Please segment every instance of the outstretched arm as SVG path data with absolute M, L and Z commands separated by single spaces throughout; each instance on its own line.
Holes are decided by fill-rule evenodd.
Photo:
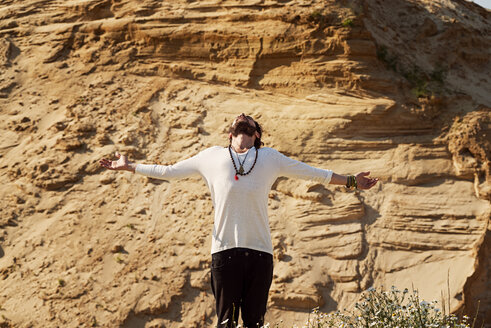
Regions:
M 276 151 L 277 157 L 277 163 L 280 170 L 280 175 L 288 176 L 317 181 L 322 183 L 338 185 L 347 185 L 348 180 L 348 176 L 339 175 L 330 170 L 326 170 L 313 167 L 307 164 L 290 158 Z M 372 188 L 377 183 L 378 179 L 369 178 L 368 176 L 371 172 L 360 172 L 354 176 L 356 180 L 357 188 L 365 190 Z
M 355 175 L 355 177 L 357 185 L 357 189 L 367 190 L 368 189 L 372 188 L 378 182 L 378 178 L 370 178 L 368 177 L 370 173 L 369 171 L 367 172 L 361 172 Z M 339 175 L 335 173 L 333 173 L 331 179 L 330 184 L 341 185 L 347 185 L 348 180 L 348 176 Z
M 100 165 L 111 170 L 124 170 L 137 173 L 151 178 L 167 180 L 185 178 L 200 173 L 199 166 L 200 162 L 199 157 L 201 153 L 192 157 L 174 164 L 175 165 L 140 164 L 132 163 L 127 158 L 127 157 L 116 152 L 117 161 L 112 161 L 105 159 L 100 160 Z

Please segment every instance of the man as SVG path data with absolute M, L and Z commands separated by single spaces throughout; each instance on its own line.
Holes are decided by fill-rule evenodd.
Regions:
M 118 161 L 102 159 L 99 165 L 112 170 L 125 170 L 138 173 L 153 178 L 170 180 L 198 174 L 204 178 L 210 190 L 215 212 L 212 245 L 211 283 L 216 302 L 216 310 L 218 318 L 218 327 L 231 327 L 238 322 L 239 312 L 242 312 L 244 327 L 257 327 L 263 325 L 269 291 L 273 274 L 273 250 L 267 212 L 268 194 L 275 180 L 280 176 L 295 177 L 361 189 L 369 189 L 377 183 L 378 179 L 368 178 L 369 172 L 362 172 L 354 176 L 342 176 L 331 171 L 312 167 L 304 163 L 287 157 L 272 148 L 261 148 L 262 127 L 250 117 L 242 113 L 234 121 L 229 132 L 230 145 L 226 147 L 217 146 L 209 148 L 190 158 L 169 166 L 136 164 L 129 161 L 125 156 L 117 154 Z

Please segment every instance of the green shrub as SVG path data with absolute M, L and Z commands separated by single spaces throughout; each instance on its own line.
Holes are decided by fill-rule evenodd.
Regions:
M 449 315 L 444 314 L 442 310 L 438 308 L 438 301 L 428 302 L 420 299 L 417 291 L 415 290 L 411 293 L 406 289 L 402 292 L 393 287 L 390 291 L 378 291 L 372 287 L 361 295 L 361 300 L 355 305 L 355 309 L 349 313 L 343 313 L 339 311 L 331 314 L 320 313 L 318 309 L 314 309 L 314 318 L 309 320 L 303 328 L 325 328 L 332 327 L 355 328 L 416 328 L 431 327 L 454 328 L 470 328 L 469 317 L 465 316 L 460 319 L 453 314 Z
M 430 91 L 428 89 L 428 84 L 429 83 L 425 82 L 424 83 L 416 85 L 415 87 L 411 89 L 412 92 L 415 97 L 420 98 L 428 97 L 430 95 Z
M 386 67 L 403 76 L 409 83 L 411 88 L 411 92 L 418 98 L 427 98 L 433 95 L 442 95 L 445 91 L 445 83 L 447 72 L 447 68 L 437 64 L 433 70 L 429 73 L 414 65 L 409 67 L 403 64 L 401 60 L 394 54 L 389 53 L 387 47 L 383 45 L 378 45 L 376 49 L 377 58 L 384 63 Z
M 352 19 L 348 18 L 347 18 L 342 22 L 342 26 L 345 27 L 353 27 L 354 25 L 354 23 Z

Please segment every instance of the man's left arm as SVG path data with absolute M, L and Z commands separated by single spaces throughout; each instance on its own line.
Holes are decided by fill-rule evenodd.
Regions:
M 361 172 L 353 176 L 336 174 L 331 170 L 327 170 L 313 167 L 305 163 L 288 157 L 277 151 L 277 163 L 280 169 L 280 174 L 286 176 L 317 181 L 322 183 L 347 186 L 365 190 L 373 187 L 377 183 L 378 179 L 368 177 L 371 172 Z

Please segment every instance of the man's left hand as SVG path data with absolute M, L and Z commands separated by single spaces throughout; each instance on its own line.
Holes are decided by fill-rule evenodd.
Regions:
M 371 172 L 360 172 L 355 176 L 357 184 L 357 189 L 366 190 L 371 188 L 378 182 L 378 178 L 370 178 L 368 177 L 370 173 Z

